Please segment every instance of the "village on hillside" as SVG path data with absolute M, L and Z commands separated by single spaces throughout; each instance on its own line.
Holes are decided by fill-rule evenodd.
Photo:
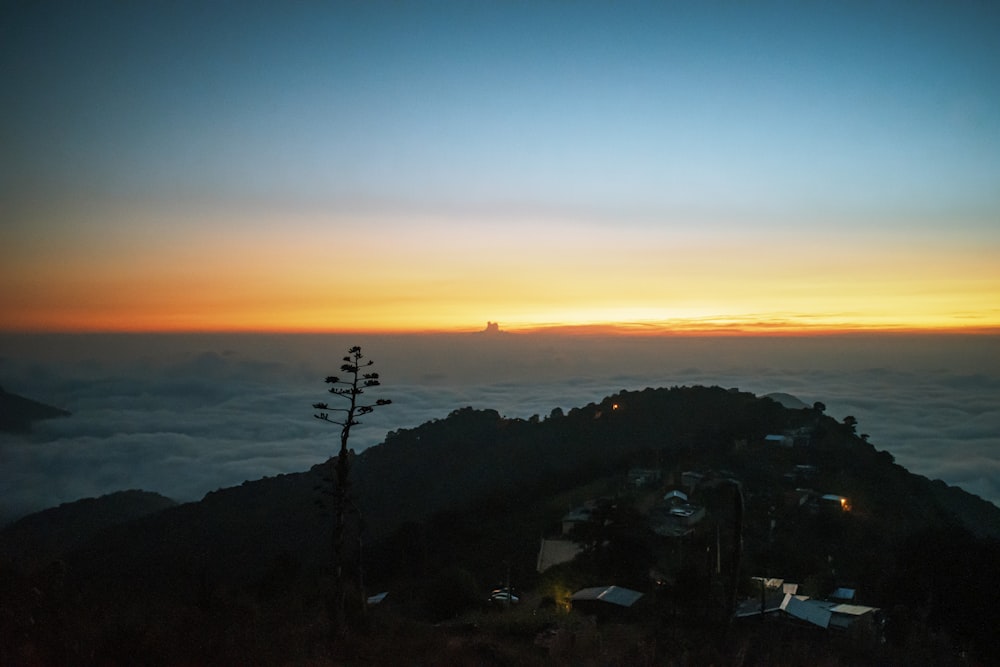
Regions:
M 821 475 L 818 465 L 794 462 L 770 480 L 772 485 L 765 489 L 746 488 L 732 471 L 712 469 L 669 471 L 659 468 L 632 468 L 626 474 L 620 495 L 588 499 L 568 510 L 560 519 L 558 534 L 541 537 L 536 568 L 540 574 L 589 552 L 608 546 L 595 541 L 613 538 L 614 522 L 620 519 L 619 505 L 627 505 L 657 541 L 657 560 L 647 573 L 653 591 L 675 589 L 678 577 L 691 574 L 693 562 L 707 583 L 706 596 L 712 595 L 713 579 L 722 582 L 739 563 L 733 549 L 743 551 L 745 505 L 752 507 L 766 498 L 768 541 L 780 523 L 853 512 L 852 501 L 837 489 L 815 490 L 810 484 Z M 769 571 L 735 583 L 739 588 L 729 611 L 736 622 L 766 617 L 777 622 L 808 625 L 838 632 L 862 625 L 875 632 L 883 621 L 878 607 L 860 604 L 858 592 L 851 582 L 838 582 L 832 561 L 825 590 L 815 585 L 805 587 Z M 644 593 L 608 581 L 599 586 L 588 586 L 570 594 L 567 605 L 604 616 L 625 613 L 644 597 Z M 736 442 L 738 448 L 755 447 L 764 460 L 776 449 L 808 452 L 811 440 L 809 428 L 786 433 L 770 434 L 757 443 Z M 730 506 L 719 504 L 720 494 L 726 492 L 739 500 L 738 520 Z

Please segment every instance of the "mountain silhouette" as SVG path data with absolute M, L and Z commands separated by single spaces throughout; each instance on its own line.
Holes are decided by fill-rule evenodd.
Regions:
M 976 628 L 993 603 L 975 592 L 998 577 L 992 562 L 1000 532 L 1000 508 L 958 488 L 911 473 L 844 424 L 811 408 L 787 408 L 775 400 L 732 389 L 699 386 L 624 391 L 564 413 L 557 408 L 546 418 L 508 419 L 493 410 L 463 408 L 414 428 L 389 432 L 384 442 L 353 456 L 351 493 L 363 528 L 358 537 L 368 592 L 387 591 L 405 615 L 438 623 L 479 600 L 476 582 L 512 576 L 520 586 L 542 585 L 535 568 L 540 538 L 553 530 L 572 503 L 603 495 L 619 507 L 606 535 L 586 539 L 604 554 L 572 576 L 582 585 L 626 584 L 642 588 L 656 550 L 692 549 L 700 558 L 660 578 L 677 582 L 677 594 L 697 620 L 697 599 L 684 597 L 682 581 L 699 581 L 706 551 L 729 534 L 727 488 L 737 483 L 745 499 L 742 542 L 744 577 L 772 571 L 818 589 L 838 581 L 867 591 L 869 602 L 891 609 L 900 604 L 948 626 L 954 635 L 988 642 Z M 0 532 L 0 569 L 29 589 L 48 563 L 58 558 L 60 591 L 72 584 L 74 618 L 87 619 L 91 606 L 133 621 L 152 615 L 177 620 L 196 614 L 212 637 L 230 637 L 249 610 L 277 625 L 246 640 L 244 657 L 264 663 L 259 651 L 275 649 L 277 663 L 291 647 L 280 637 L 295 636 L 288 624 L 316 625 L 304 616 L 322 614 L 322 588 L 330 573 L 332 522 L 324 493 L 332 467 L 328 461 L 306 471 L 265 478 L 209 493 L 201 501 L 176 505 L 161 496 L 133 491 L 61 506 L 23 518 Z M 695 470 L 704 481 L 698 493 L 716 530 L 677 542 L 655 537 L 644 525 L 637 495 L 627 473 L 634 468 L 659 470 L 662 475 L 653 495 L 681 485 Z M 943 575 L 929 572 L 912 554 L 917 542 L 942 562 L 963 557 L 968 564 Z M 946 577 L 947 590 L 923 599 L 905 583 L 926 576 Z M 81 619 L 80 637 L 123 631 L 116 620 L 94 620 L 100 631 Z M 952 618 L 941 605 L 966 600 L 970 610 Z M 239 662 L 232 650 L 213 645 L 216 659 Z M 168 639 L 179 663 L 205 657 L 180 654 L 179 642 Z M 821 504 L 828 496 L 846 499 L 833 513 Z M 632 528 L 615 533 L 622 516 Z M 4 611 L 18 618 L 20 607 Z M 772 434 L 795 434 L 775 441 Z
M 0 432 L 24 432 L 29 431 L 33 422 L 57 417 L 70 416 L 70 412 L 12 393 L 7 392 L 0 386 Z

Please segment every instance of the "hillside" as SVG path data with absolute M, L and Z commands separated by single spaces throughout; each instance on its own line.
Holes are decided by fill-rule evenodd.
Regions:
M 985 655 L 996 655 L 976 623 L 997 615 L 987 594 L 998 577 L 1000 509 L 964 491 L 911 474 L 855 433 L 855 424 L 837 422 L 816 408 L 788 408 L 773 399 L 716 387 L 676 387 L 615 394 L 597 403 L 526 420 L 504 418 L 492 410 L 459 409 L 444 418 L 388 434 L 384 443 L 353 457 L 353 493 L 365 529 L 353 538 L 362 550 L 366 589 L 391 592 L 379 616 L 397 632 L 473 612 L 497 583 L 509 579 L 534 600 L 558 598 L 564 588 L 613 583 L 644 591 L 651 607 L 631 632 L 652 633 L 645 641 L 688 647 L 697 640 L 725 653 L 733 638 L 717 631 L 729 603 L 755 575 L 782 576 L 820 592 L 845 584 L 863 591 L 864 602 L 894 612 L 892 628 L 909 627 L 887 650 L 902 650 L 921 637 L 941 637 L 942 647 L 960 639 Z M 332 533 L 328 508 L 321 507 L 328 464 L 304 472 L 267 478 L 211 493 L 199 502 L 157 509 L 158 497 L 133 495 L 63 506 L 21 520 L 0 533 L 0 553 L 9 555 L 3 571 L 8 591 L 31 584 L 82 623 L 67 634 L 114 659 L 159 647 L 165 665 L 216 658 L 225 662 L 291 663 L 303 651 L 326 651 L 322 632 Z M 540 537 L 558 533 L 560 518 L 572 507 L 602 497 L 608 505 L 603 532 L 577 538 L 595 546 L 576 561 L 540 575 L 535 569 Z M 684 487 L 708 513 L 681 541 L 652 531 L 652 504 L 669 488 L 680 488 L 693 471 L 704 481 Z M 38 564 L 58 555 L 65 570 L 56 593 L 47 570 L 23 566 L 33 550 Z M 654 485 L 637 487 L 627 474 L 633 467 L 658 471 Z M 198 641 L 164 651 L 160 644 L 191 630 L 196 618 Z M 734 578 L 718 579 L 696 553 L 710 553 Z M 906 586 L 908 581 L 949 586 L 930 598 Z M 4 618 L 24 618 L 19 595 L 8 595 Z M 377 630 L 370 627 L 364 650 L 374 657 L 382 650 Z M 133 621 L 153 613 L 162 619 L 154 635 Z M 830 493 L 846 502 L 833 513 L 816 504 Z M 24 650 L 42 630 L 24 628 L 24 641 L 3 649 Z M 742 509 L 733 514 L 732 484 L 741 489 Z M 963 565 L 944 576 L 932 569 L 950 561 Z M 529 643 L 515 651 L 518 661 L 538 653 Z M 560 628 L 574 617 L 544 617 Z M 133 507 L 111 517 L 107 506 Z M 744 628 L 743 641 L 754 642 L 756 634 Z
M 22 518 L 5 527 L 0 535 L 0 558 L 12 562 L 27 561 L 44 564 L 65 554 L 78 550 L 111 528 L 147 516 L 176 505 L 174 501 L 159 494 L 135 490 L 129 490 L 63 504 Z
M 30 430 L 31 424 L 36 421 L 71 415 L 68 411 L 8 392 L 0 387 L 0 432 L 22 432 Z

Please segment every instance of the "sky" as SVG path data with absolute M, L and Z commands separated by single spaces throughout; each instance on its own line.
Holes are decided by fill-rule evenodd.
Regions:
M 1000 331 L 1000 6 L 990 2 L 631 3 L 589 2 L 7 2 L 0 10 L 0 332 L 217 331 L 437 332 L 478 330 L 491 320 L 512 332 L 549 328 L 566 331 L 797 333 L 859 330 Z
M 567 412 L 623 390 L 696 385 L 734 387 L 760 395 L 787 392 L 805 403 L 824 402 L 827 414 L 839 420 L 851 414 L 876 449 L 888 451 L 911 472 L 956 485 L 1000 505 L 1000 338 L 991 336 L 856 335 L 835 337 L 711 337 L 565 336 L 548 334 L 354 335 L 113 334 L 0 335 L 0 380 L 4 389 L 70 410 L 70 417 L 38 422 L 29 435 L 0 434 L 0 525 L 28 513 L 67 502 L 128 489 L 152 490 L 182 502 L 199 500 L 208 492 L 268 476 L 305 471 L 337 452 L 340 432 L 315 418 L 312 404 L 329 399 L 323 379 L 337 368 L 347 347 L 359 343 L 383 382 L 371 398 L 389 398 L 393 403 L 361 418 L 362 424 L 352 430 L 350 446 L 360 452 L 383 441 L 388 431 L 415 427 L 464 407 L 494 410 L 509 418 L 547 417 L 556 406 Z

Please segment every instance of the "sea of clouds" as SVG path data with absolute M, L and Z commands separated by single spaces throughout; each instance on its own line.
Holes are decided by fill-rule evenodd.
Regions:
M 821 400 L 833 417 L 855 416 L 872 443 L 912 471 L 956 485 L 1000 505 L 1000 337 L 856 336 L 829 338 L 597 338 L 502 334 L 436 336 L 204 335 L 130 335 L 0 336 L 0 387 L 72 411 L 72 417 L 40 421 L 28 435 L 0 435 L 0 523 L 64 502 L 135 488 L 158 492 L 180 501 L 198 500 L 207 492 L 262 477 L 305 470 L 336 453 L 338 430 L 313 418 L 312 403 L 337 401 L 326 393 L 325 375 L 336 374 L 349 345 L 361 344 L 384 382 L 370 398 L 390 398 L 394 403 L 367 416 L 352 433 L 351 445 L 358 451 L 382 441 L 389 430 L 413 427 L 466 406 L 495 409 L 507 417 L 547 416 L 556 406 L 565 410 L 595 402 L 616 391 L 695 384 L 735 387 L 758 394 L 788 392 L 808 404 Z

